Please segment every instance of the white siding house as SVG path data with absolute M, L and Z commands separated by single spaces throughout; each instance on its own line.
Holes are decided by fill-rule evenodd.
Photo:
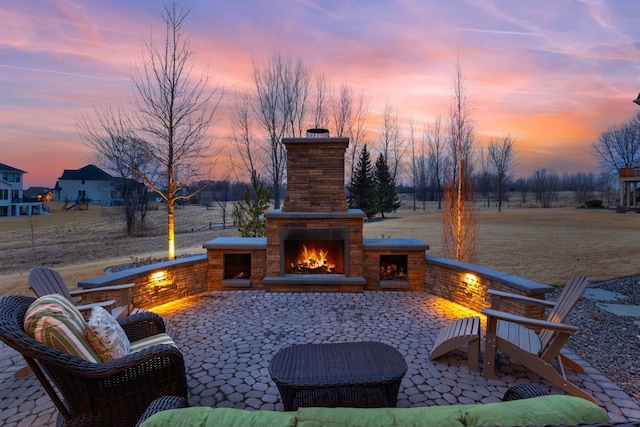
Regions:
M 30 215 L 33 213 L 44 214 L 42 202 L 26 200 L 23 195 L 23 176 L 26 172 L 10 166 L 0 163 L 0 216 L 18 216 L 22 214 Z
M 118 198 L 117 189 L 117 184 L 118 180 L 94 165 L 88 165 L 80 169 L 76 170 L 65 169 L 61 177 L 59 178 L 55 188 L 55 199 L 59 201 L 80 203 L 84 202 L 91 203 L 97 203 L 107 206 L 111 206 L 114 200 Z

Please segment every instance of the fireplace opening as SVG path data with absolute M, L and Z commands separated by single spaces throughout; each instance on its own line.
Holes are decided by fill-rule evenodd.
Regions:
M 251 254 L 224 254 L 224 279 L 250 279 L 251 273 Z
M 408 255 L 380 255 L 380 280 L 408 281 Z
M 307 240 L 300 239 L 296 240 L 284 240 L 284 258 L 285 274 L 345 274 L 345 244 L 344 240 Z

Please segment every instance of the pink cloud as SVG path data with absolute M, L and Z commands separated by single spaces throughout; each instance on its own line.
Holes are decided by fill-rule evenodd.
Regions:
M 640 89 L 637 66 L 640 56 L 638 27 L 627 22 L 631 3 L 560 3 L 547 8 L 506 4 L 499 8 L 492 2 L 473 0 L 464 3 L 429 1 L 378 2 L 371 4 L 301 0 L 287 4 L 246 0 L 225 4 L 196 4 L 187 25 L 195 52 L 194 76 L 208 69 L 211 87 L 224 83 L 229 93 L 253 90 L 252 61 L 264 62 L 275 48 L 294 58 L 300 58 L 313 72 L 322 73 L 335 88 L 347 81 L 357 93 L 363 90 L 370 102 L 370 138 L 375 139 L 384 105 L 392 104 L 405 128 L 412 120 L 419 128 L 439 117 L 446 121 L 452 96 L 456 61 L 460 61 L 478 138 L 481 143 L 495 135 L 509 134 L 516 138 L 522 157 L 517 173 L 525 174 L 552 164 L 569 172 L 597 170 L 587 148 L 606 127 L 628 120 L 638 107 L 630 102 Z M 91 159 L 74 126 L 78 118 L 96 105 L 126 103 L 131 97 L 131 70 L 138 60 L 144 40 L 162 32 L 161 3 L 112 1 L 102 2 L 13 2 L 0 6 L 0 138 L 4 163 L 29 171 L 26 182 L 51 185 L 64 168 L 80 168 Z M 230 95 L 219 108 L 218 141 L 223 141 L 229 134 Z M 43 155 L 34 156 L 24 152 L 28 148 Z

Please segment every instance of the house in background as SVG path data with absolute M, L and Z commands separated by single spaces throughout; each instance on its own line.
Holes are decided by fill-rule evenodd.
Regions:
M 76 170 L 65 169 L 62 175 L 58 180 L 54 189 L 54 200 L 65 202 L 73 202 L 76 209 L 83 209 L 90 203 L 99 204 L 103 206 L 114 206 L 122 203 L 122 193 L 125 187 L 125 183 L 122 178 L 114 177 L 108 173 L 93 165 L 88 165 L 80 169 Z M 145 188 L 143 184 L 132 180 L 126 180 L 127 187 L 134 189 L 142 194 L 141 190 Z
M 33 200 L 25 197 L 23 193 L 23 176 L 26 172 L 8 165 L 0 163 L 0 216 L 14 216 L 40 214 L 44 213 L 42 202 L 37 200 Z
M 32 201 L 40 201 L 45 202 L 53 200 L 53 190 L 48 187 L 33 186 L 23 191 L 24 200 L 25 199 Z
M 96 166 L 92 165 L 88 165 L 77 170 L 65 169 L 61 177 L 59 177 L 54 190 L 54 196 L 55 200 L 65 202 L 74 202 L 79 203 L 84 202 L 96 203 L 106 206 L 111 206 L 114 200 L 118 198 L 117 189 L 117 184 L 118 180 Z

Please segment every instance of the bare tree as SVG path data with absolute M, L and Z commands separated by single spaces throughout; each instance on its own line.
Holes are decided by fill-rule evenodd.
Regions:
M 501 211 L 502 204 L 504 193 L 504 188 L 516 161 L 514 148 L 515 140 L 510 136 L 503 136 L 505 137 L 493 139 L 488 146 L 488 155 L 495 179 L 496 187 L 498 195 L 498 211 Z
M 368 103 L 362 91 L 356 98 L 350 102 L 352 109 L 350 116 L 351 123 L 347 126 L 347 132 L 345 136 L 349 137 L 350 141 L 346 157 L 346 173 L 349 174 L 348 180 L 349 184 L 353 181 L 355 168 L 360 155 L 360 151 L 362 147 L 366 143 L 368 108 Z
M 309 92 L 309 72 L 299 59 L 296 63 L 289 58 L 283 58 L 278 51 L 274 51 L 270 57 L 264 64 L 260 65 L 254 62 L 253 67 L 253 73 L 257 96 L 255 106 L 256 119 L 266 136 L 267 145 L 264 150 L 268 153 L 268 174 L 271 179 L 274 203 L 276 209 L 280 208 L 281 195 L 280 191 L 285 178 L 286 168 L 286 153 L 285 148 L 281 141 L 284 136 L 299 137 L 303 135 L 303 126 Z
M 557 200 L 557 195 L 560 184 L 560 179 L 556 173 L 549 172 L 545 169 L 535 170 L 531 180 L 534 193 L 536 197 L 536 202 L 544 208 L 548 208 L 552 206 L 553 202 Z
M 475 183 L 477 191 L 482 194 L 486 201 L 486 206 L 490 208 L 492 183 L 494 177 L 491 172 L 490 156 L 487 149 L 482 145 L 480 145 L 478 157 L 480 166 L 480 170 L 477 175 Z
M 399 172 L 401 161 L 406 149 L 401 135 L 399 117 L 394 113 L 392 105 L 387 104 L 384 111 L 382 127 L 380 131 L 379 142 L 379 150 L 386 160 L 393 180 L 395 181 Z
M 598 177 L 596 185 L 597 190 L 600 194 L 601 199 L 607 207 L 611 206 L 615 203 L 617 194 L 618 194 L 616 190 L 617 184 L 617 180 L 612 178 L 611 174 L 603 173 Z
M 597 179 L 593 173 L 577 173 L 573 178 L 573 185 L 576 202 L 580 205 L 584 204 L 587 201 L 593 199 L 596 191 L 597 185 Z
M 445 255 L 458 261 L 473 262 L 475 258 L 476 219 L 474 208 L 474 196 L 472 184 L 472 150 L 474 139 L 473 132 L 474 126 L 467 103 L 462 78 L 462 71 L 459 62 L 456 67 L 456 73 L 453 104 L 450 108 L 450 117 L 449 128 L 450 132 L 448 145 L 450 162 L 445 181 L 445 208 L 443 212 L 443 250 Z
M 329 104 L 330 100 L 330 88 L 327 83 L 323 73 L 316 77 L 315 82 L 314 100 L 312 113 L 313 115 L 313 124 L 315 128 L 327 128 L 329 124 L 330 106 Z
M 627 123 L 610 127 L 601 134 L 597 143 L 592 144 L 592 151 L 594 156 L 599 162 L 603 170 L 612 173 L 617 174 L 619 168 L 630 168 L 640 165 L 640 112 L 635 115 L 633 119 Z
M 445 138 L 441 130 L 441 119 L 439 116 L 435 121 L 432 130 L 427 134 L 428 142 L 428 160 L 429 180 L 436 193 L 438 204 L 438 209 L 441 209 L 442 197 L 443 193 L 442 189 L 444 180 L 444 175 L 446 167 L 446 147 Z
M 417 207 L 417 201 L 419 197 L 420 191 L 419 189 L 421 181 L 421 166 L 424 166 L 424 150 L 422 141 L 417 141 L 414 124 L 412 121 L 409 126 L 409 137 L 408 141 L 411 152 L 411 179 L 413 190 L 413 210 L 416 211 Z
M 527 194 L 529 190 L 530 184 L 530 180 L 522 177 L 518 178 L 516 182 L 516 186 L 520 192 L 521 198 L 521 203 L 524 203 L 523 204 L 527 202 Z
M 331 121 L 335 130 L 335 137 L 343 137 L 348 136 L 353 125 L 353 92 L 351 88 L 347 83 L 343 83 L 340 87 L 337 96 L 332 98 Z
M 120 108 L 112 108 L 107 106 L 94 110 L 96 124 L 85 115 L 76 123 L 83 143 L 97 152 L 100 165 L 112 175 L 118 179 L 117 191 L 121 199 L 125 218 L 127 235 L 133 236 L 138 218 L 143 223 L 146 206 L 146 187 L 137 180 L 136 169 L 148 163 L 148 158 L 145 154 L 140 140 L 136 137 L 128 114 Z
M 222 228 L 225 229 L 227 228 L 227 223 L 228 209 L 230 205 L 231 197 L 231 192 L 230 185 L 229 181 L 225 178 L 224 180 L 218 183 L 216 190 L 213 194 L 213 198 L 220 209 L 222 222 Z
M 136 69 L 133 77 L 136 111 L 135 119 L 143 149 L 151 161 L 146 167 L 139 167 L 136 171 L 146 184 L 167 203 L 168 259 L 175 259 L 175 235 L 174 212 L 176 202 L 189 199 L 198 192 L 187 188 L 188 181 L 195 182 L 204 169 L 204 161 L 212 155 L 208 150 L 212 145 L 209 130 L 213 123 L 215 111 L 223 94 L 220 88 L 209 89 L 209 80 L 206 74 L 194 80 L 191 75 L 193 52 L 184 25 L 190 10 L 171 2 L 164 5 L 163 20 L 165 24 L 165 35 L 161 44 L 152 39 L 144 45 L 141 66 Z
M 240 93 L 236 95 L 232 108 L 231 115 L 231 138 L 238 156 L 233 156 L 230 149 L 228 154 L 231 169 L 239 181 L 243 177 L 250 177 L 252 173 L 258 169 L 257 164 L 262 163 L 260 156 L 263 152 L 257 149 L 259 145 L 255 139 L 255 118 L 253 114 L 254 99 L 249 95 Z

